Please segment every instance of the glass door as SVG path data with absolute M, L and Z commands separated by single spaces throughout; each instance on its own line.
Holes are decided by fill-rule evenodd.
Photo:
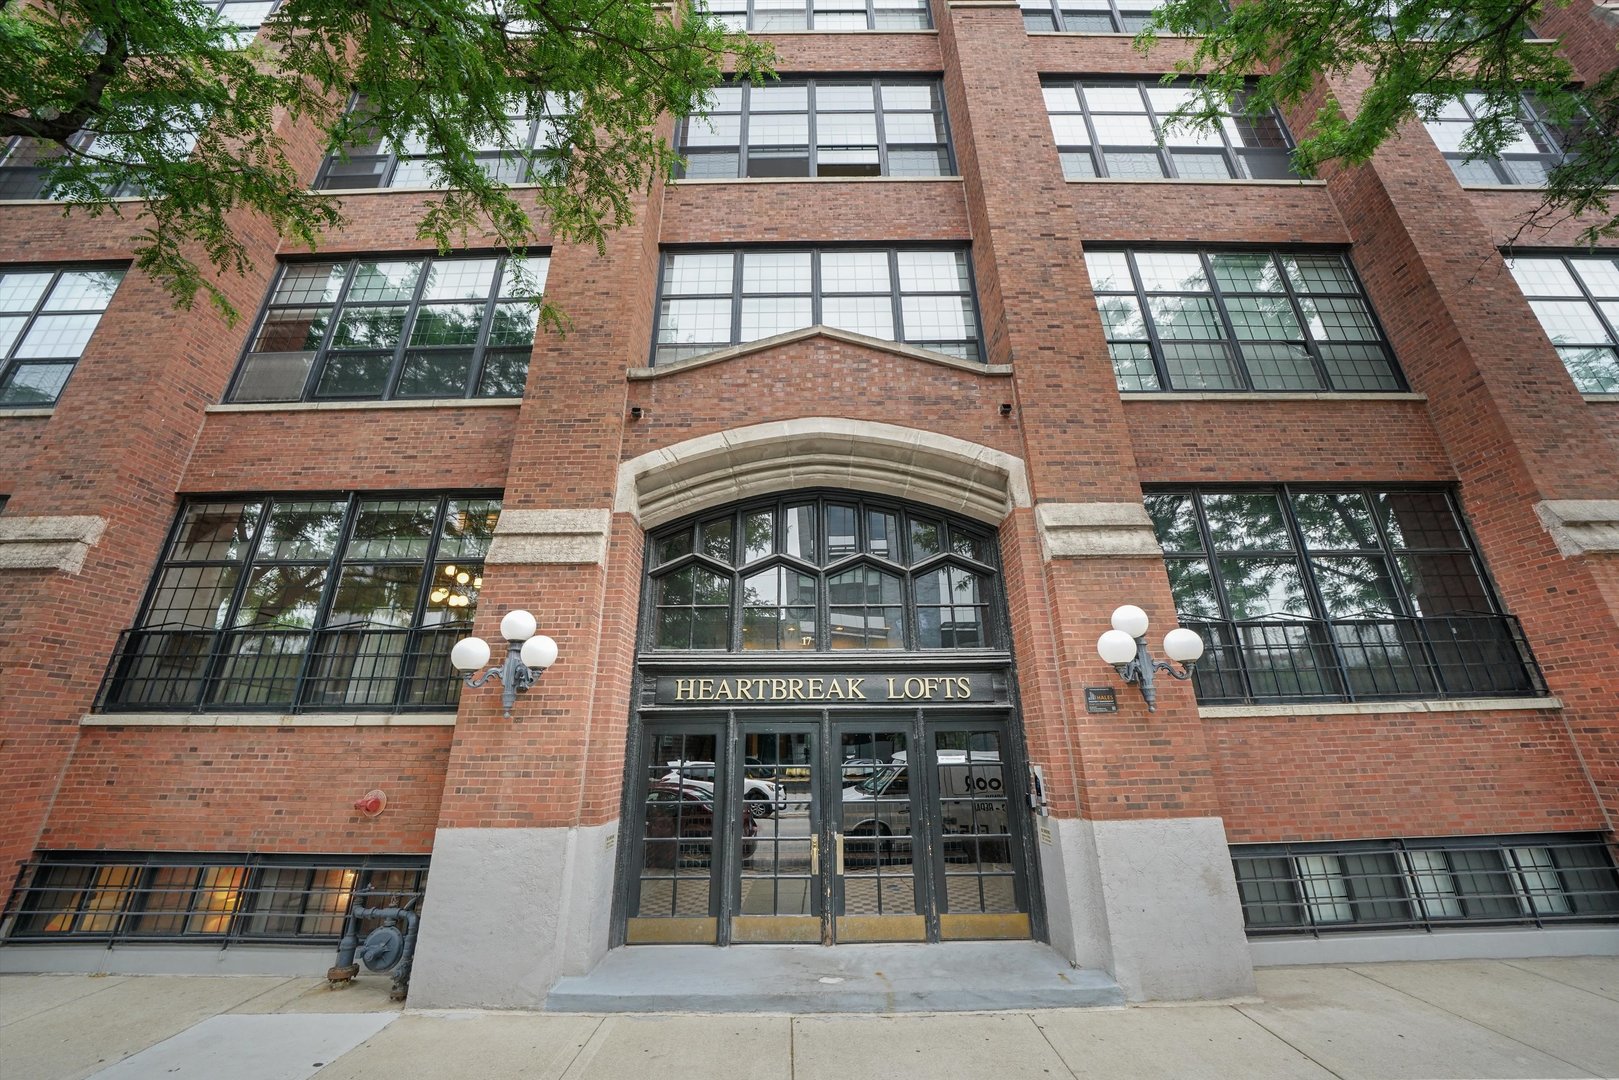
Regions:
M 821 943 L 824 938 L 825 885 L 822 872 L 820 770 L 817 758 L 818 726 L 809 723 L 742 723 L 739 794 L 738 856 L 734 861 L 737 890 L 729 937 L 733 943 L 782 942 Z
M 717 824 L 724 822 L 729 800 L 724 785 L 716 780 L 725 775 L 721 722 L 649 727 L 643 734 L 637 791 L 640 813 L 631 838 L 637 847 L 631 864 L 637 868 L 631 884 L 626 932 L 626 943 L 717 943 L 719 901 Z
M 825 793 L 829 804 L 839 809 L 829 816 L 832 879 L 830 883 L 831 939 L 840 942 L 923 941 L 927 939 L 925 883 L 918 871 L 918 771 L 910 731 L 892 724 L 852 722 L 836 724 L 831 742 L 835 757 L 830 773 L 835 786 Z
M 1021 784 L 1009 764 L 1003 723 L 989 721 L 929 726 L 936 800 L 933 815 L 936 890 L 939 904 L 939 933 L 941 940 L 1027 938 L 1031 936 L 1027 879 L 1024 866 L 1021 830 L 1023 819 Z

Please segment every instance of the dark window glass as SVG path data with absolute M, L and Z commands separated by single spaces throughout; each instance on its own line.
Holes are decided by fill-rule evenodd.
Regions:
M 1344 256 L 1319 253 L 1137 250 L 1123 251 L 1088 250 L 1085 257 L 1121 391 L 1398 391 L 1404 386 L 1369 305 Z
M 1462 185 L 1516 185 L 1543 187 L 1550 171 L 1563 162 L 1574 133 L 1554 126 L 1547 118 L 1544 110 L 1528 93 L 1520 97 L 1515 118 L 1509 122 L 1514 130 L 1514 137 L 1497 156 L 1475 157 L 1465 144 L 1474 126 L 1487 112 L 1483 95 L 1470 93 L 1444 101 L 1433 116 L 1424 120 L 1428 132 Z
M 1522 257 L 1508 260 L 1507 265 L 1558 352 L 1577 388 L 1583 393 L 1619 393 L 1619 255 L 1577 257 Z
M 482 564 L 501 507 L 498 500 L 482 496 L 344 497 L 316 499 L 284 498 L 191 502 L 185 506 L 140 622 L 126 634 L 103 694 L 103 708 L 271 708 L 284 710 L 454 708 L 459 687 L 447 659 L 453 642 L 468 632 L 482 582 Z
M 721 518 L 702 518 L 665 529 L 648 538 L 648 645 L 659 650 L 719 649 L 757 651 L 852 649 L 978 649 L 1002 647 L 995 614 L 999 600 L 994 533 L 968 522 L 938 518 L 846 497 L 753 505 Z M 741 552 L 733 554 L 736 536 L 742 536 Z
M 958 249 L 824 249 L 707 251 L 665 252 L 653 360 L 662 364 L 820 324 L 968 359 L 979 360 L 978 322 L 966 251 Z
M 1446 492 L 1361 489 L 1318 491 L 1284 489 L 1256 491 L 1198 490 L 1149 494 L 1145 502 L 1161 543 L 1180 621 L 1203 635 L 1207 651 L 1194 672 L 1200 702 L 1334 700 L 1539 693 L 1544 690 L 1515 620 L 1499 613 L 1473 547 L 1464 533 L 1450 496 Z
M 539 299 L 548 269 L 548 257 L 516 258 L 491 256 L 466 258 L 367 259 L 285 264 L 235 379 L 230 399 L 236 402 L 520 396 L 537 325 Z
M 706 110 L 682 120 L 677 130 L 677 149 L 688 158 L 682 176 L 693 178 L 804 176 L 941 176 L 952 171 L 941 85 L 938 81 L 829 77 L 757 86 L 743 83 L 718 88 Z
M 123 277 L 122 269 L 81 269 L 19 268 L 0 270 L 0 407 L 50 406 L 54 404 Z
M 1231 848 L 1239 891 L 1249 933 L 1430 927 L 1462 922 L 1537 924 L 1619 917 L 1619 883 L 1609 851 L 1599 838 L 1585 833 L 1535 836 L 1469 837 L 1329 843 L 1241 845 Z
M 698 7 L 707 12 L 712 19 L 730 30 L 766 33 L 774 31 L 812 30 L 824 32 L 867 30 L 927 29 L 932 25 L 927 0 L 704 0 Z
M 1165 0 L 1019 0 L 1026 30 L 1032 32 L 1121 33 L 1134 34 L 1146 26 L 1157 9 Z

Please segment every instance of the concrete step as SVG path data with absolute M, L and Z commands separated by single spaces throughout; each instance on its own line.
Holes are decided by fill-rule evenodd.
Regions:
M 547 1012 L 586 1013 L 666 1012 L 699 1013 L 772 1012 L 789 1014 L 939 1012 L 1116 1006 L 1125 1003 L 1121 989 L 1105 972 L 1075 968 L 1049 946 L 1033 941 L 995 941 L 928 944 L 842 945 L 830 948 L 812 945 L 632 946 L 614 949 L 587 975 L 561 978 L 543 1004 Z

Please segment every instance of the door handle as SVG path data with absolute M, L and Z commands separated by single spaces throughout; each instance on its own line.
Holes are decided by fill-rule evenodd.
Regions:
M 845 838 L 843 833 L 835 833 L 835 873 L 842 877 L 845 873 Z
M 820 870 L 819 863 L 819 839 L 818 835 L 812 835 L 810 839 L 810 871 L 811 875 L 818 875 Z

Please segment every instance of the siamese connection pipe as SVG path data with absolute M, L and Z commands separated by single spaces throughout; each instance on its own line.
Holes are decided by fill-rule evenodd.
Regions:
M 359 923 L 366 919 L 381 919 L 388 923 L 403 921 L 406 928 L 398 959 L 392 966 L 391 1000 L 400 1001 L 406 996 L 419 928 L 419 914 L 410 908 L 416 902 L 414 897 L 403 906 L 377 907 L 351 906 L 339 946 L 336 965 L 330 969 L 327 976 L 329 984 L 335 987 L 349 984 L 358 976 L 361 962 L 370 970 L 386 969 L 391 965 L 380 963 L 391 946 L 388 940 L 378 936 L 374 930 L 363 943 L 358 938 Z M 363 898 L 364 893 L 355 895 L 357 901 Z

